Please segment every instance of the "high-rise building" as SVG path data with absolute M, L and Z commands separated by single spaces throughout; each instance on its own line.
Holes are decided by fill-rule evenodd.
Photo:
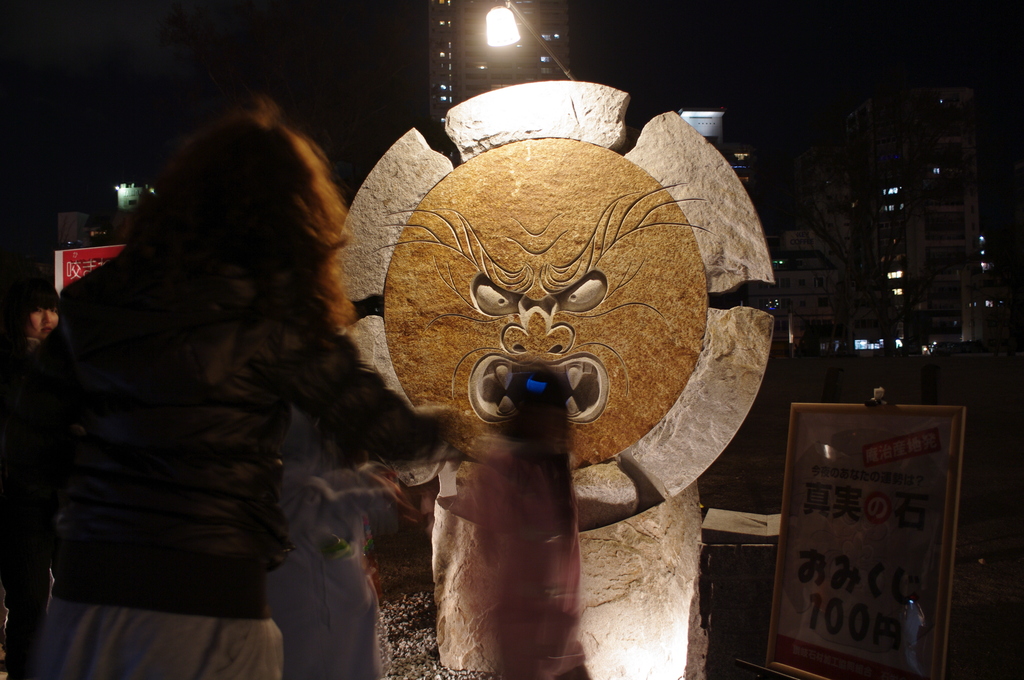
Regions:
M 437 120 L 443 120 L 449 109 L 456 104 L 488 91 L 516 84 L 565 78 L 557 63 L 525 26 L 520 26 L 521 40 L 516 44 L 503 47 L 492 47 L 487 44 L 485 28 L 486 15 L 497 3 L 493 0 L 429 0 L 429 54 L 430 116 Z M 569 65 L 568 0 L 513 0 L 516 7 L 540 38 L 564 64 Z
M 724 122 L 725 108 L 710 108 L 708 109 L 682 109 L 678 111 L 681 118 L 697 131 L 723 155 L 749 192 L 754 182 L 756 159 L 755 150 L 752 145 L 733 142 L 724 142 Z
M 885 342 L 925 344 L 962 340 L 961 271 L 975 251 L 980 234 L 976 182 L 975 133 L 972 90 L 966 88 L 904 89 L 868 100 L 846 118 L 846 143 L 812 149 L 798 158 L 796 184 L 801 227 L 816 231 L 825 243 L 824 251 L 848 279 L 844 290 L 851 294 L 849 309 L 871 315 L 851 338 L 856 348 Z M 854 330 L 851 316 L 845 324 Z
M 969 347 L 996 353 L 1014 351 L 1016 347 L 1011 330 L 1012 310 L 1012 290 L 986 254 L 986 243 L 983 235 L 979 240 L 978 258 L 968 263 L 960 272 L 960 285 L 962 312 L 962 335 L 964 343 L 970 343 Z
M 939 106 L 952 112 L 951 117 L 938 123 L 944 132 L 925 133 L 923 141 L 932 143 L 932 149 L 917 149 L 918 158 L 909 157 L 916 152 L 899 139 L 900 132 L 890 120 L 895 114 L 878 108 L 876 102 L 869 100 L 849 117 L 850 134 L 867 134 L 877 157 L 882 160 L 887 154 L 908 156 L 906 168 L 913 173 L 924 171 L 924 177 L 895 176 L 908 183 L 916 179 L 924 188 L 915 195 L 912 187 L 900 186 L 891 203 L 884 201 L 881 209 L 890 211 L 892 218 L 886 227 L 901 234 L 902 247 L 896 250 L 891 272 L 905 271 L 905 278 L 917 277 L 927 287 L 915 302 L 920 335 L 932 342 L 962 340 L 963 324 L 961 309 L 960 270 L 975 250 L 980 234 L 978 203 L 975 178 L 977 174 L 974 120 L 970 114 L 974 91 L 965 87 L 911 91 L 911 105 L 917 106 L 916 98 L 935 97 Z M 913 212 L 900 194 L 906 194 L 908 200 L 921 199 L 921 209 Z M 884 173 L 879 173 L 877 191 L 890 191 Z M 930 193 L 930 182 L 939 190 Z

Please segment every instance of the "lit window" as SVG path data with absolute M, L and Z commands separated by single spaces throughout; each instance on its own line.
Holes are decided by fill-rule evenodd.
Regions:
M 903 271 L 898 270 L 898 271 L 889 272 L 886 276 L 890 279 L 895 279 L 902 278 L 903 274 Z
M 440 87 L 441 90 L 444 91 L 448 89 L 447 85 L 442 84 Z
M 540 59 L 541 62 L 551 62 L 551 57 L 547 56 L 541 56 Z
M 446 53 L 444 52 L 440 52 L 439 55 L 442 59 L 443 58 L 446 56 Z
M 542 34 L 542 39 L 546 41 L 550 41 L 552 40 L 552 36 L 549 34 Z
M 561 39 L 560 38 L 560 34 L 554 34 L 553 36 L 555 40 Z
M 903 289 L 901 288 L 896 288 L 892 289 L 893 296 L 902 296 L 903 294 Z
M 748 159 L 749 155 L 749 153 L 735 153 L 734 156 L 737 160 L 744 161 Z
M 442 101 L 448 101 L 448 97 L 446 96 L 441 96 L 440 99 Z
M 932 173 L 936 175 L 937 175 L 941 174 L 941 168 L 937 167 L 933 167 L 932 169 Z
M 985 302 L 985 306 L 990 308 L 995 306 L 993 301 L 991 300 L 986 300 Z
M 883 191 L 884 196 L 885 195 L 892 195 L 897 194 L 899 193 L 900 187 L 890 187 Z

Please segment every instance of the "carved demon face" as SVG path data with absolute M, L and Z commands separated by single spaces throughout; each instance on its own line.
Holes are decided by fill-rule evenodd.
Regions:
M 671 408 L 688 381 L 702 347 L 707 311 L 705 272 L 692 231 L 678 203 L 647 173 L 611 150 L 566 138 L 519 141 L 485 152 L 455 169 L 426 195 L 408 221 L 390 263 L 385 288 L 385 325 L 390 354 L 402 386 L 415 404 L 438 403 L 454 406 L 460 414 L 451 443 L 469 453 L 474 435 L 513 416 L 529 371 L 540 363 L 555 372 L 572 393 L 567 405 L 574 432 L 574 452 L 590 464 L 609 458 L 644 436 Z

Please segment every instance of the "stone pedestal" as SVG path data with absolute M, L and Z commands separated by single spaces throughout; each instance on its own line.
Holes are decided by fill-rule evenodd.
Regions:
M 581 638 L 587 657 L 586 667 L 593 680 L 668 680 L 703 678 L 707 639 L 701 626 L 697 583 L 699 568 L 701 517 L 695 483 L 674 497 L 634 517 L 581 534 L 582 585 L 585 608 L 581 624 Z M 495 584 L 493 565 L 483 564 L 479 547 L 479 528 L 438 507 L 433 535 L 435 596 L 438 606 L 437 633 L 441 662 L 451 669 L 495 671 L 498 655 L 489 615 Z
M 415 405 L 442 405 L 451 418 L 446 440 L 471 458 L 476 436 L 499 428 L 516 391 L 508 374 L 538 361 L 573 376 L 574 454 L 591 465 L 574 474 L 579 500 L 585 609 L 581 636 L 594 680 L 703 678 L 707 645 L 697 608 L 700 517 L 695 480 L 715 460 L 743 422 L 763 378 L 772 336 L 772 316 L 752 308 L 708 309 L 706 295 L 728 292 L 749 281 L 773 282 L 772 264 L 757 213 L 731 167 L 702 136 L 671 111 L 650 121 L 624 156 L 626 93 L 598 84 L 562 81 L 521 85 L 480 95 L 449 110 L 446 129 L 464 161 L 456 168 L 413 130 L 395 143 L 360 188 L 347 219 L 354 238 L 346 259 L 348 289 L 354 299 L 383 294 L 386 320 L 364 318 L 352 332 L 364 358 Z M 489 617 L 495 584 L 494 565 L 482 564 L 479 528 L 437 507 L 432 537 L 441 662 L 454 669 L 494 669 L 497 655 Z M 401 469 L 404 482 L 420 485 L 439 473 L 442 496 L 455 492 L 455 475 L 415 465 Z

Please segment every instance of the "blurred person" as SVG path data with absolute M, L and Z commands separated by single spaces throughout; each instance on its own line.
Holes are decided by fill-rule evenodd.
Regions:
M 588 678 L 578 634 L 582 607 L 580 592 L 580 557 L 577 502 L 572 483 L 571 441 L 566 405 L 569 394 L 553 373 L 540 369 L 529 376 L 516 416 L 509 422 L 504 435 L 489 440 L 486 459 L 470 488 L 454 497 L 438 498 L 439 503 L 453 512 L 482 526 L 484 558 L 498 569 L 497 600 L 494 613 L 503 680 L 551 680 L 555 678 Z
M 4 604 L 8 611 L 4 632 L 5 661 L 9 678 L 17 680 L 27 677 L 27 665 L 36 632 L 43 619 L 50 593 L 50 569 L 56 543 L 56 533 L 52 522 L 57 508 L 57 493 L 53 486 L 36 483 L 30 476 L 26 477 L 18 467 L 9 465 L 6 456 L 0 459 L 0 577 L 4 587 Z M 3 333 L 0 337 L 0 433 L 14 405 L 15 395 L 33 363 L 42 342 L 58 325 L 58 297 L 52 283 L 36 278 L 15 281 L 2 300 Z
M 343 330 L 353 319 L 352 305 L 343 294 L 338 251 L 347 240 L 343 228 L 346 210 L 323 155 L 313 142 L 284 123 L 274 104 L 262 99 L 250 110 L 235 110 L 196 135 L 176 154 L 143 202 L 122 255 L 62 291 L 60 328 L 42 348 L 39 371 L 31 374 L 9 424 L 21 432 L 63 432 L 68 423 L 80 422 L 85 434 L 57 451 L 22 452 L 43 476 L 66 480 L 67 502 L 58 515 L 59 550 L 52 602 L 35 659 L 40 680 L 143 678 L 281 678 L 281 636 L 266 601 L 266 572 L 280 565 L 291 546 L 279 501 L 282 471 L 279 449 L 288 428 L 292 404 L 317 419 L 320 430 L 347 456 L 414 457 L 432 450 L 438 433 L 434 419 L 414 413 L 359 361 Z
M 282 632 L 284 647 L 284 677 L 305 680 L 376 680 L 383 673 L 378 638 L 378 600 L 364 556 L 369 525 L 391 524 L 401 493 L 371 465 L 344 457 L 333 443 L 322 436 L 315 420 L 293 407 L 291 426 L 281 448 L 284 470 L 281 504 L 288 522 L 289 537 L 295 546 L 282 566 L 268 574 L 268 598 L 273 618 Z

